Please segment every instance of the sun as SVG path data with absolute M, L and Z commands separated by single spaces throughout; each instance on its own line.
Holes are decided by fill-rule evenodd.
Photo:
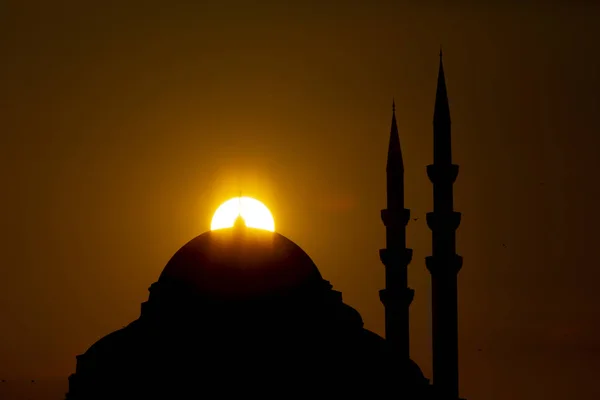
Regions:
M 211 223 L 211 230 L 214 230 L 233 227 L 235 221 L 238 216 L 241 216 L 248 227 L 266 230 L 273 232 L 275 231 L 274 220 L 272 215 L 268 208 L 261 202 L 255 199 L 248 197 L 236 197 L 226 201 L 220 205 L 214 214 Z

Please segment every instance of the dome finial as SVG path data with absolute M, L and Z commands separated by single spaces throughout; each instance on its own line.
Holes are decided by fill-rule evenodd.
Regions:
M 238 215 L 235 220 L 234 223 L 233 227 L 236 228 L 246 228 L 247 226 L 245 220 L 242 216 L 241 210 L 242 206 L 242 192 L 240 189 L 240 194 L 238 198 Z
M 246 223 L 244 219 L 241 215 L 238 215 L 235 220 L 234 223 L 233 227 L 236 228 L 245 228 L 247 227 Z

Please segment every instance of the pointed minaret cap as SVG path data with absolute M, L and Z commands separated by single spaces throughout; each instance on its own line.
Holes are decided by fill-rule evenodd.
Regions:
M 443 56 L 441 47 L 440 46 L 439 58 L 440 56 L 439 66 L 435 105 L 434 114 L 434 121 L 445 121 L 450 122 L 450 113 L 444 72 L 442 56 Z
M 400 143 L 398 130 L 395 112 L 395 99 L 393 99 L 392 106 L 392 120 L 390 134 L 388 150 L 388 164 L 391 162 L 398 162 L 402 168 L 403 162 Z

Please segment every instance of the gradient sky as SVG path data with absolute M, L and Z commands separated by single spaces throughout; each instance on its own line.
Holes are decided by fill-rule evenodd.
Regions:
M 431 235 L 423 216 L 432 209 L 432 189 L 424 167 L 432 161 L 432 121 L 439 48 L 442 44 L 453 125 L 454 160 L 461 168 L 455 187 L 455 208 L 464 214 L 456 245 L 465 262 L 459 276 L 459 309 L 461 394 L 468 399 L 600 398 L 600 387 L 593 387 L 600 364 L 600 297 L 598 268 L 600 105 L 599 7 L 580 2 L 564 5 L 507 5 L 417 6 L 399 1 L 277 2 L 238 1 L 188 2 L 146 0 L 85 5 L 78 1 L 4 1 L 0 6 L 0 170 L 2 208 L 0 302 L 0 379 L 55 379 L 64 394 L 67 376 L 75 370 L 75 357 L 101 337 L 137 318 L 148 288 L 177 249 L 208 228 L 216 206 L 239 193 L 261 199 L 273 212 L 278 231 L 302 246 L 348 303 L 361 311 L 366 327 L 383 335 L 383 308 L 377 296 L 385 277 L 377 252 L 384 244 L 384 229 L 378 213 L 385 205 L 385 161 L 394 95 L 406 169 L 406 205 L 417 219 L 408 225 L 408 243 L 415 251 L 408 278 L 416 293 L 411 309 L 412 356 L 431 377 L 429 275 L 423 260 L 431 252 Z

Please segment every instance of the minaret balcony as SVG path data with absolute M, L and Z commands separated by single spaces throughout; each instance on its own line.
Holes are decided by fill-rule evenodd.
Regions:
M 403 227 L 407 225 L 410 218 L 410 209 L 385 209 L 381 211 L 381 218 L 383 222 L 386 227 Z
M 412 259 L 413 253 L 412 249 L 405 248 L 403 249 L 380 249 L 379 253 L 381 262 L 388 268 L 401 267 L 406 268 L 410 263 Z
M 427 174 L 430 180 L 434 184 L 445 184 L 454 183 L 458 175 L 459 170 L 459 166 L 454 164 L 437 164 L 435 163 L 427 166 Z
M 434 232 L 453 231 L 457 230 L 460 224 L 461 220 L 461 213 L 456 211 L 444 212 L 430 212 L 426 214 L 426 218 L 428 227 Z
M 449 274 L 457 274 L 460 270 L 462 266 L 463 262 L 463 258 L 456 254 L 449 254 L 442 257 L 434 256 L 430 256 L 426 257 L 426 266 L 432 275 L 442 274 L 440 275 Z

